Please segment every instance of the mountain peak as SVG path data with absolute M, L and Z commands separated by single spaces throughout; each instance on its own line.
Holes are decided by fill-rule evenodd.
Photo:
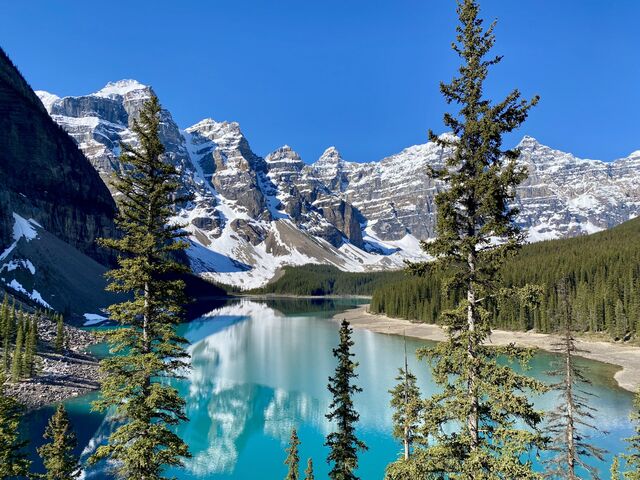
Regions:
M 187 128 L 186 127 L 186 131 L 198 130 L 198 129 L 215 126 L 219 124 L 220 122 L 215 121 L 212 117 L 208 117 Z
M 134 79 L 122 79 L 122 80 L 107 83 L 107 85 L 93 95 L 104 97 L 108 97 L 123 96 L 133 91 L 140 90 L 144 90 L 150 88 L 147 86 L 142 84 Z
M 235 122 L 222 121 L 220 122 L 210 118 L 206 118 L 185 129 L 186 132 L 192 133 L 197 132 L 208 137 L 215 138 L 225 135 L 230 135 L 238 138 L 243 137 L 239 123 Z
M 61 98 L 56 95 L 43 90 L 38 90 L 34 92 L 37 95 L 47 111 L 50 112 L 52 106 L 54 102 Z
M 297 163 L 302 163 L 301 158 L 297 152 L 292 149 L 289 145 L 283 145 L 272 152 L 266 156 L 265 161 L 268 163 L 281 162 L 282 160 L 286 160 L 291 161 Z
M 517 147 L 518 148 L 533 148 L 541 146 L 543 146 L 537 139 L 531 136 L 527 135 L 525 135 L 520 142 Z
M 331 146 L 326 149 L 320 157 L 317 163 L 325 164 L 328 163 L 338 163 L 342 160 L 342 156 L 338 150 L 335 146 Z

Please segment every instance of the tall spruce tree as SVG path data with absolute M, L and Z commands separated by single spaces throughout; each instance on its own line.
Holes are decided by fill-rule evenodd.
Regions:
M 403 445 L 403 452 L 399 459 L 389 464 L 386 469 L 385 480 L 400 480 L 408 478 L 417 478 L 424 479 L 429 477 L 424 469 L 424 457 L 425 453 L 422 447 L 426 446 L 426 438 L 422 436 L 425 429 L 421 423 L 425 404 L 420 397 L 420 392 L 416 382 L 416 377 L 409 371 L 405 363 L 405 368 L 399 370 L 399 375 L 396 379 L 398 382 L 395 388 L 390 391 L 392 395 L 391 405 L 394 410 L 393 417 L 393 436 L 401 441 Z M 420 444 L 420 448 L 414 448 L 416 444 Z
M 613 460 L 610 470 L 610 479 L 613 480 L 620 480 L 620 468 L 619 457 L 616 455 Z
M 498 297 L 499 269 L 505 259 L 516 251 L 523 240 L 514 220 L 518 210 L 511 205 L 517 186 L 526 178 L 526 169 L 517 164 L 518 150 L 502 150 L 502 137 L 522 124 L 538 98 L 526 102 L 516 89 L 497 104 L 484 97 L 484 85 L 490 68 L 502 59 L 488 56 L 495 42 L 493 22 L 486 30 L 479 16 L 479 4 L 473 0 L 459 0 L 457 10 L 460 22 L 453 48 L 462 61 L 458 76 L 448 84 L 441 84 L 441 91 L 448 103 L 460 106 L 458 112 L 444 114 L 444 123 L 454 134 L 439 136 L 429 131 L 430 139 L 443 148 L 444 167 L 430 171 L 432 176 L 441 181 L 444 187 L 436 196 L 437 218 L 435 241 L 424 244 L 425 250 L 437 259 L 435 267 L 425 264 L 412 265 L 409 270 L 419 274 L 428 269 L 442 267 L 448 277 L 443 290 L 464 292 L 461 299 L 455 299 L 453 308 L 441 315 L 441 322 L 447 326 L 447 340 L 431 348 L 420 350 L 420 357 L 429 360 L 435 381 L 443 390 L 431 397 L 425 423 L 437 427 L 432 433 L 434 442 L 426 451 L 427 470 L 436 472 L 448 478 L 481 480 L 486 479 L 538 478 L 532 467 L 531 454 L 545 442 L 537 427 L 542 417 L 529 399 L 530 395 L 546 390 L 542 383 L 515 372 L 511 365 L 497 362 L 499 354 L 526 365 L 532 352 L 512 346 L 498 348 L 484 344 L 490 332 L 491 311 L 486 303 Z
M 634 398 L 634 409 L 631 415 L 631 420 L 634 425 L 634 435 L 626 439 L 627 443 L 627 452 L 621 456 L 625 459 L 626 468 L 623 474 L 624 480 L 640 480 L 640 388 Z
M 298 450 L 300 443 L 295 427 L 291 432 L 290 442 L 289 446 L 287 450 L 287 457 L 284 463 L 288 466 L 288 473 L 284 480 L 299 480 L 299 455 Z
M 23 407 L 13 399 L 5 395 L 4 388 L 5 380 L 4 376 L 0 376 L 0 479 L 27 478 L 29 473 L 30 463 L 24 450 L 28 443 L 20 439 L 19 428 L 24 412 Z
M 44 438 L 50 441 L 38 448 L 38 452 L 43 462 L 46 472 L 41 478 L 45 480 L 71 480 L 81 475 L 81 467 L 78 456 L 74 454 L 74 450 L 77 446 L 77 437 L 70 424 L 68 416 L 63 404 L 58 404 L 55 412 L 50 419 L 44 433 Z
M 62 314 L 58 314 L 56 317 L 56 334 L 54 342 L 54 348 L 57 353 L 61 353 L 64 347 L 65 343 L 65 339 L 64 320 Z
M 3 365 L 5 374 L 9 376 L 11 365 L 11 354 L 10 347 L 13 340 L 16 313 L 15 306 L 15 298 L 12 307 L 8 309 L 2 325 L 3 339 Z
M 2 303 L 0 307 L 0 340 L 4 340 L 5 332 L 5 326 L 9 320 L 10 309 L 9 305 L 8 294 L 5 292 Z
M 554 361 L 554 369 L 549 375 L 559 379 L 551 388 L 558 392 L 558 406 L 547 414 L 548 425 L 545 431 L 552 438 L 548 449 L 555 454 L 545 462 L 547 478 L 559 478 L 573 480 L 590 478 L 599 479 L 598 470 L 585 461 L 591 457 L 603 462 L 606 451 L 591 444 L 589 431 L 599 431 L 593 423 L 598 411 L 590 405 L 593 394 L 585 390 L 585 386 L 592 385 L 584 370 L 576 362 L 576 355 L 588 352 L 577 347 L 573 332 L 574 316 L 569 299 L 567 282 L 563 281 L 557 286 L 559 302 L 556 312 L 560 318 L 557 323 L 563 325 L 562 340 L 553 344 L 554 351 L 560 355 L 560 359 Z
M 113 355 L 100 362 L 103 375 L 101 397 L 93 406 L 99 410 L 113 409 L 116 426 L 106 444 L 99 447 L 91 458 L 92 463 L 105 458 L 112 460 L 118 477 L 145 480 L 163 479 L 166 466 L 182 466 L 184 458 L 189 456 L 188 446 L 174 431 L 174 427 L 187 419 L 184 409 L 186 403 L 166 380 L 178 377 L 187 366 L 186 340 L 176 334 L 176 325 L 183 319 L 183 307 L 186 302 L 183 281 L 175 279 L 177 273 L 187 269 L 174 260 L 175 253 L 186 248 L 186 242 L 179 240 L 181 226 L 169 223 L 176 203 L 184 200 L 178 197 L 178 170 L 164 159 L 164 148 L 159 137 L 161 107 L 155 94 L 144 105 L 132 128 L 139 141 L 137 147 L 123 144 L 120 160 L 124 167 L 117 180 L 116 187 L 121 194 L 117 222 L 124 236 L 118 239 L 102 239 L 102 244 L 117 251 L 119 268 L 109 272 L 109 291 L 128 293 L 133 298 L 109 307 L 110 318 L 120 323 L 122 328 L 111 330 L 106 335 Z
M 398 377 L 396 377 L 397 384 L 393 389 L 388 392 L 391 394 L 391 406 L 394 411 L 392 419 L 393 421 L 393 436 L 402 442 L 403 446 L 403 460 L 408 460 L 412 452 L 414 442 L 421 439 L 420 430 L 420 422 L 423 408 L 423 404 L 420 392 L 415 375 L 409 369 L 406 348 L 406 338 L 405 341 L 405 349 L 404 368 L 400 368 Z
M 11 378 L 13 382 L 18 382 L 22 378 L 23 368 L 23 357 L 24 335 L 23 323 L 22 318 L 22 314 L 19 314 L 15 344 L 11 364 Z
M 315 480 L 313 467 L 313 463 L 312 458 L 308 458 L 307 462 L 307 466 L 305 470 L 305 475 L 304 480 Z
M 338 363 L 333 377 L 329 377 L 328 389 L 332 396 L 332 401 L 329 407 L 329 412 L 326 416 L 328 420 L 335 423 L 335 431 L 328 434 L 325 445 L 331 449 L 326 461 L 332 466 L 328 476 L 332 480 L 358 480 L 354 473 L 358 466 L 358 451 L 366 450 L 367 446 L 356 437 L 355 426 L 360 417 L 353 404 L 353 395 L 363 390 L 352 382 L 359 376 L 354 372 L 359 364 L 351 359 L 356 355 L 351 350 L 354 344 L 352 337 L 352 330 L 348 321 L 343 320 L 341 324 L 339 346 L 332 351 Z
M 36 318 L 35 315 L 30 318 L 27 318 L 27 331 L 24 356 L 22 360 L 22 375 L 30 379 L 36 372 L 36 361 L 38 338 L 38 334 Z

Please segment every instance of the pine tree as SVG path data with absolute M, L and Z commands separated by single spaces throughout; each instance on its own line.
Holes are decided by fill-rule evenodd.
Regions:
M 620 471 L 619 458 L 618 456 L 614 456 L 610 471 L 610 479 L 613 480 L 620 480 Z
M 9 340 L 6 336 L 3 340 L 3 359 L 2 361 L 3 371 L 5 375 L 9 375 L 10 371 L 11 360 L 10 353 L 10 345 Z
M 338 362 L 334 376 L 329 378 L 328 389 L 333 399 L 329 407 L 329 412 L 326 416 L 329 421 L 336 423 L 337 430 L 328 434 L 325 445 L 331 449 L 327 459 L 328 463 L 333 465 L 328 475 L 331 480 L 358 480 L 354 473 L 358 466 L 358 451 L 367 449 L 366 444 L 357 438 L 355 431 L 355 424 L 359 419 L 359 415 L 353 406 L 353 395 L 363 390 L 352 382 L 359 376 L 355 373 L 358 363 L 351 360 L 355 354 L 350 351 L 354 344 L 352 337 L 352 330 L 348 321 L 344 320 L 341 324 L 339 346 L 332 351 Z
M 291 433 L 289 449 L 288 447 L 287 451 L 288 455 L 284 463 L 288 466 L 288 472 L 285 480 L 299 480 L 299 459 L 298 448 L 300 444 L 296 429 L 294 428 Z
M 584 461 L 589 458 L 595 458 L 603 462 L 606 451 L 589 443 L 590 437 L 586 430 L 599 431 L 593 423 L 597 410 L 590 405 L 590 399 L 594 395 L 582 388 L 591 384 L 583 369 L 576 365 L 575 356 L 587 351 L 577 348 L 573 332 L 573 314 L 569 299 L 567 281 L 558 284 L 558 314 L 561 318 L 560 322 L 564 325 L 562 341 L 553 344 L 554 350 L 561 355 L 561 359 L 554 361 L 556 368 L 548 374 L 559 379 L 551 388 L 559 393 L 558 397 L 559 403 L 555 409 L 548 413 L 548 424 L 546 431 L 551 437 L 551 442 L 547 449 L 556 454 L 546 461 L 546 478 L 564 478 L 571 480 L 587 478 L 599 479 L 597 469 Z
M 315 480 L 313 468 L 313 463 L 312 458 L 308 458 L 307 464 L 307 468 L 305 470 L 305 479 L 303 480 Z
M 20 478 L 24 478 L 28 476 L 30 464 L 24 451 L 28 442 L 20 440 L 19 428 L 24 412 L 22 406 L 13 399 L 5 395 L 4 388 L 5 381 L 4 377 L 0 377 L 0 479 Z
M 78 457 L 74 454 L 74 450 L 77 446 L 77 440 L 76 435 L 71 426 L 69 420 L 66 410 L 62 404 L 58 404 L 55 412 L 49 421 L 44 434 L 44 438 L 51 441 L 38 448 L 38 452 L 43 461 L 47 473 L 41 476 L 45 480 L 70 480 L 79 477 L 81 473 L 81 468 Z
M 65 339 L 64 320 L 62 314 L 58 314 L 56 317 L 56 336 L 54 342 L 54 348 L 57 353 L 61 353 L 64 347 L 65 343 Z
M 17 382 L 21 379 L 22 375 L 23 367 L 23 346 L 24 342 L 23 323 L 21 318 L 19 317 L 18 322 L 15 345 L 13 354 L 12 358 L 11 369 L 12 381 Z
M 110 435 L 106 444 L 99 447 L 91 458 L 92 463 L 105 458 L 113 461 L 119 477 L 146 480 L 164 479 L 163 472 L 166 466 L 181 466 L 189 453 L 187 445 L 173 430 L 176 425 L 187 420 L 184 410 L 185 402 L 166 380 L 178 377 L 187 366 L 186 340 L 176 334 L 176 325 L 183 319 L 184 281 L 174 279 L 177 274 L 187 270 L 171 257 L 186 248 L 186 242 L 178 240 L 183 234 L 179 225 L 169 223 L 176 203 L 183 200 L 177 194 L 179 187 L 177 169 L 163 159 L 164 148 L 159 137 L 161 106 L 153 94 L 145 103 L 132 127 L 140 143 L 135 147 L 123 144 L 120 160 L 124 166 L 115 185 L 120 195 L 118 225 L 123 233 L 123 238 L 101 240 L 103 245 L 114 249 L 119 253 L 118 268 L 107 273 L 111 280 L 108 290 L 131 295 L 131 299 L 109 307 L 110 318 L 120 323 L 122 327 L 105 333 L 113 355 L 101 361 L 103 375 L 101 397 L 93 406 L 99 410 L 113 409 L 118 426 Z
M 627 453 L 622 455 L 625 461 L 626 469 L 623 474 L 625 480 L 640 480 L 640 388 L 634 398 L 634 409 L 631 415 L 631 420 L 634 424 L 635 435 L 626 439 L 627 445 Z
M 25 346 L 25 353 L 21 363 L 23 363 L 22 372 L 23 376 L 30 378 L 35 374 L 35 365 L 36 359 L 38 338 L 36 318 L 34 315 L 28 323 L 27 336 Z
M 14 341 L 16 332 L 16 322 L 17 315 L 15 303 L 15 298 L 6 318 L 6 322 L 3 326 L 3 336 L 4 340 L 10 343 Z
M 393 416 L 393 436 L 403 442 L 403 457 L 405 461 L 408 460 L 411 454 L 413 445 L 416 440 L 421 440 L 419 430 L 423 406 L 420 392 L 415 375 L 408 369 L 408 365 L 406 349 L 406 338 L 405 341 L 405 351 L 404 368 L 399 369 L 399 374 L 396 378 L 397 384 L 393 389 L 389 391 L 392 397 L 390 402 L 394 411 Z
M 10 309 L 9 305 L 8 294 L 5 292 L 2 304 L 0 307 L 0 339 L 4 341 L 5 331 L 5 326 L 9 321 Z
M 460 106 L 458 113 L 445 113 L 444 122 L 454 133 L 438 137 L 430 131 L 430 139 L 441 147 L 445 162 L 442 169 L 430 171 L 445 187 L 436 196 L 436 241 L 423 244 L 427 252 L 436 258 L 435 266 L 417 263 L 409 268 L 416 275 L 441 267 L 448 277 L 443 286 L 444 290 L 463 293 L 452 309 L 441 314 L 441 322 L 447 326 L 448 339 L 432 348 L 420 350 L 420 357 L 429 360 L 435 382 L 442 387 L 442 392 L 430 397 L 430 408 L 425 408 L 425 424 L 438 427 L 432 432 L 434 443 L 425 452 L 428 469 L 449 478 L 477 480 L 511 478 L 528 479 L 537 477 L 528 454 L 543 446 L 543 437 L 536 428 L 542 417 L 527 397 L 546 389 L 542 383 L 515 372 L 511 365 L 497 362 L 499 354 L 526 365 L 531 355 L 531 351 L 513 346 L 498 348 L 484 344 L 490 332 L 492 313 L 489 302 L 498 298 L 500 268 L 506 258 L 515 253 L 523 241 L 515 222 L 517 210 L 511 206 L 516 188 L 526 177 L 526 169 L 517 164 L 518 150 L 502 150 L 502 137 L 523 123 L 531 107 L 537 103 L 537 97 L 530 102 L 522 100 L 517 89 L 497 104 L 483 97 L 484 85 L 490 67 L 498 63 L 502 57 L 488 57 L 496 39 L 493 34 L 495 23 L 485 29 L 475 0 L 459 0 L 457 11 L 460 20 L 454 50 L 462 60 L 459 75 L 449 84 L 440 84 L 446 102 Z

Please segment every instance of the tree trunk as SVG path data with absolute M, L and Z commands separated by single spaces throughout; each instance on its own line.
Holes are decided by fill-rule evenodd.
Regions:
M 474 450 L 479 446 L 478 431 L 478 414 L 479 402 L 476 390 L 476 381 L 477 375 L 475 363 L 476 355 L 475 340 L 472 333 L 475 332 L 476 322 L 476 298 L 474 286 L 471 279 L 468 284 L 467 294 L 468 308 L 467 320 L 468 324 L 468 330 L 471 335 L 468 342 L 467 353 L 471 366 L 469 373 L 468 384 L 468 390 L 469 400 L 471 404 L 471 410 L 466 421 L 471 438 L 471 449 Z M 470 276 L 473 277 L 476 266 L 476 255 L 474 250 L 468 254 L 468 265 Z
M 406 336 L 404 336 L 404 365 L 405 369 L 404 373 L 405 377 L 404 386 L 405 416 L 404 439 L 404 456 L 405 460 L 408 460 L 410 455 L 409 428 L 408 422 L 409 416 L 408 393 L 408 364 L 407 353 Z
M 566 432 L 567 450 L 567 461 L 569 477 L 569 480 L 578 480 L 575 473 L 575 460 L 576 456 L 574 438 L 575 440 L 574 411 L 574 402 L 572 392 L 572 384 L 573 380 L 572 376 L 571 353 L 570 331 L 567 327 L 565 369 L 566 367 L 566 391 L 567 413 L 567 428 Z

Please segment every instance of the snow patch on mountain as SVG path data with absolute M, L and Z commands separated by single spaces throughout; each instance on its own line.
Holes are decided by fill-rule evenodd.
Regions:
M 46 308 L 51 308 L 51 306 L 43 299 L 41 294 L 37 290 L 33 289 L 30 293 L 15 279 L 10 280 L 12 281 L 6 283 L 6 285 L 15 291 L 23 294 L 27 296 L 32 300 L 45 307 Z
M 42 90 L 34 91 L 45 107 L 46 111 L 50 111 L 52 104 L 61 98 L 58 96 Z
M 193 270 L 206 278 L 247 288 L 259 287 L 274 277 L 284 266 L 311 263 L 330 264 L 347 271 L 364 271 L 403 267 L 403 260 L 427 259 L 420 242 L 434 237 L 436 220 L 434 198 L 444 185 L 428 176 L 429 167 L 442 167 L 451 150 L 432 142 L 412 146 L 379 161 L 361 163 L 346 161 L 336 147 L 328 147 L 315 163 L 308 164 L 287 144 L 263 158 L 253 152 L 238 123 L 207 118 L 181 131 L 167 110 L 163 110 L 160 135 L 169 161 L 179 169 L 182 192 L 192 195 L 192 200 L 180 206 L 172 221 L 182 224 L 189 235 L 189 256 Z M 614 162 L 582 159 L 541 144 L 534 138 L 526 135 L 518 146 L 522 150 L 519 162 L 529 170 L 529 178 L 518 188 L 515 205 L 521 210 L 517 220 L 532 241 L 586 234 L 608 228 L 640 214 L 640 151 Z M 44 91 L 38 94 L 54 120 L 70 134 L 106 181 L 121 167 L 118 159 L 120 142 L 137 142 L 130 126 L 153 89 L 132 79 L 110 83 L 92 95 L 60 98 Z M 439 138 L 450 141 L 456 139 L 446 132 Z
M 124 79 L 114 82 L 110 82 L 104 87 L 95 93 L 94 95 L 100 97 L 105 97 L 109 98 L 128 95 L 131 92 L 148 88 L 148 87 L 133 79 Z
M 4 260 L 15 248 L 19 240 L 23 238 L 27 241 L 30 241 L 37 238 L 37 233 L 34 227 L 41 227 L 35 220 L 31 219 L 28 220 L 13 212 L 14 223 L 13 230 L 13 238 L 14 242 L 0 254 L 0 260 Z

